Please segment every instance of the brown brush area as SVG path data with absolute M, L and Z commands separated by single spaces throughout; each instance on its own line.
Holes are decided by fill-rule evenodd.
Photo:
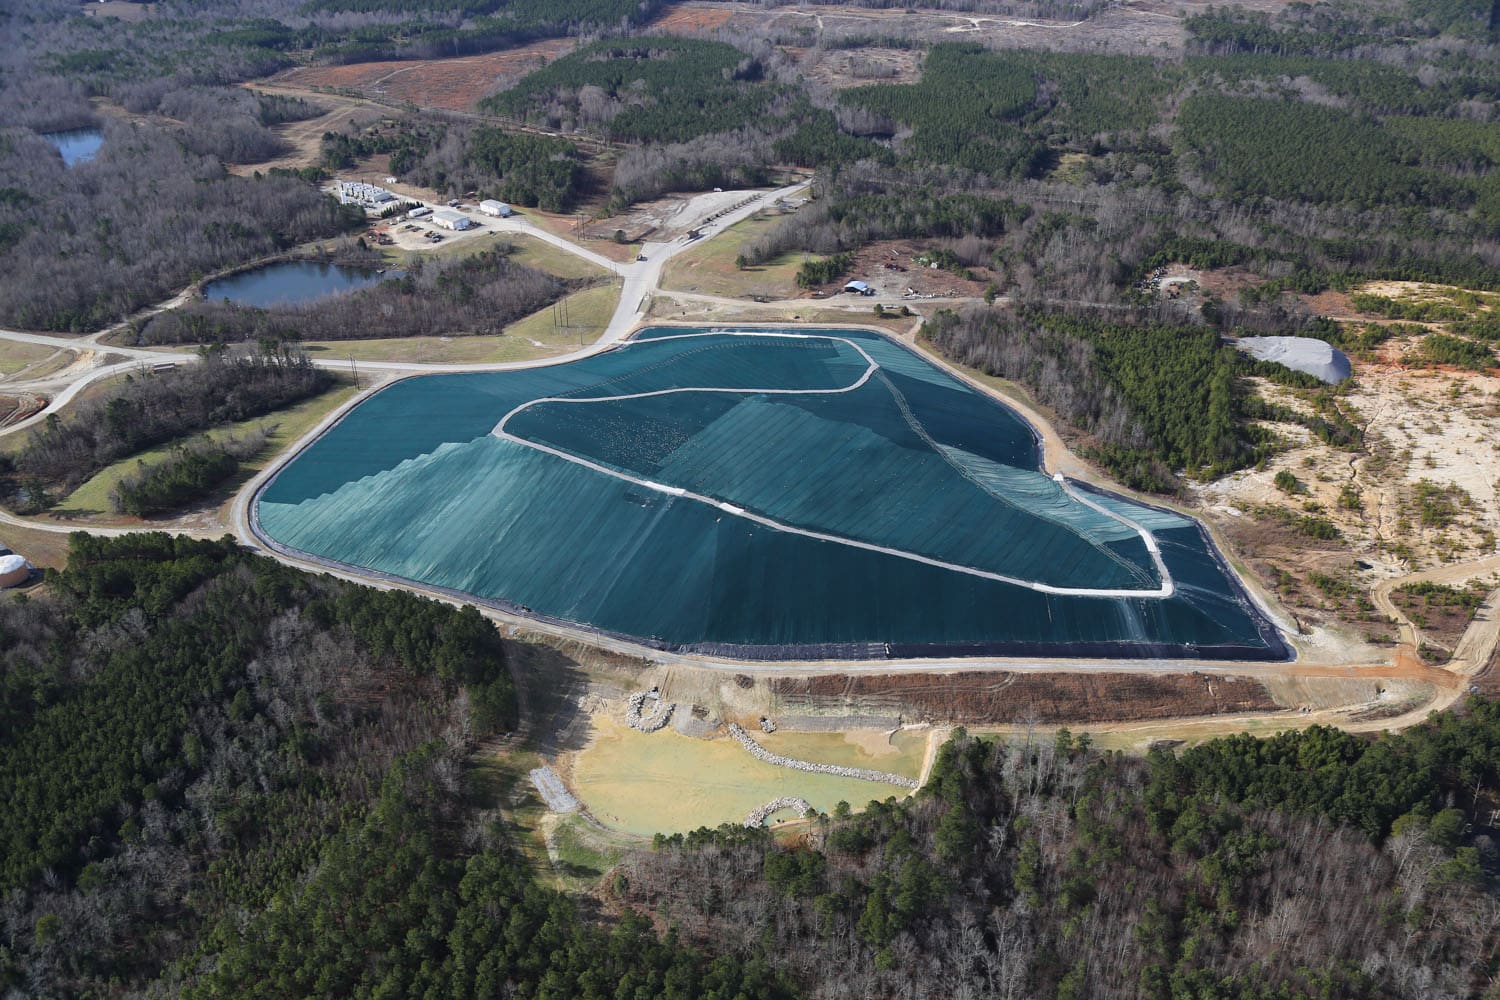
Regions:
M 1162 675 L 1103 673 L 1094 675 L 1078 673 L 1040 675 L 984 672 L 945 674 L 857 675 L 836 674 L 771 680 L 771 689 L 780 712 L 899 712 L 906 720 L 974 724 L 1036 721 L 1040 723 L 1118 721 L 1276 710 L 1280 708 L 1259 681 L 1243 677 L 1209 675 L 1197 673 Z

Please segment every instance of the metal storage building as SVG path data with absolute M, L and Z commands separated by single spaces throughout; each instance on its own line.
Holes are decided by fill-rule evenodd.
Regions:
M 504 218 L 513 214 L 511 207 L 507 204 L 493 199 L 488 199 L 480 202 L 479 207 L 480 211 L 488 215 Z
M 474 222 L 458 211 L 447 209 L 441 209 L 434 212 L 430 219 L 433 223 L 444 228 L 457 231 L 466 230 L 474 226 Z

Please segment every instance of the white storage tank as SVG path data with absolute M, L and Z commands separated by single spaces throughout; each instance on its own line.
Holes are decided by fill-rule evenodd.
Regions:
M 0 588 L 11 588 L 25 583 L 30 577 L 32 566 L 22 557 L 13 553 L 5 556 L 0 556 Z

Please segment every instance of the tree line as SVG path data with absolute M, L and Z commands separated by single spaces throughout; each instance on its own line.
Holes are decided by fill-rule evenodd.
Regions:
M 204 350 L 202 361 L 159 372 L 143 369 L 100 393 L 74 403 L 65 415 L 53 414 L 29 433 L 4 470 L 5 490 L 8 503 L 28 512 L 46 508 L 56 496 L 70 492 L 96 472 L 122 458 L 185 435 L 262 415 L 324 391 L 332 382 L 332 376 L 314 366 L 302 353 L 269 347 L 238 357 L 221 350 Z

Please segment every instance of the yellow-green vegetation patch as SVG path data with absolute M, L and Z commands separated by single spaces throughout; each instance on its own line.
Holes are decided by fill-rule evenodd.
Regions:
M 677 290 L 736 298 L 786 299 L 796 297 L 800 291 L 796 283 L 796 273 L 806 255 L 800 252 L 786 253 L 765 264 L 741 268 L 738 262 L 743 247 L 757 239 L 776 225 L 781 218 L 773 214 L 758 214 L 674 257 L 664 269 L 662 287 Z
M 1080 152 L 1068 152 L 1062 154 L 1059 158 L 1056 166 L 1049 176 L 1049 180 L 1065 183 L 1082 183 L 1088 179 L 1088 165 L 1091 159 L 1088 154 Z
M 538 238 L 519 234 L 505 233 L 502 237 L 517 248 L 511 259 L 519 263 L 566 279 L 579 278 L 588 279 L 598 277 L 606 273 L 603 269 L 582 257 Z
M 640 846 L 640 841 L 628 835 L 600 829 L 582 816 L 572 814 L 556 818 L 550 837 L 550 856 L 553 869 L 565 886 L 586 887 L 595 883 L 606 872 L 617 864 L 629 849 Z
M 0 543 L 24 557 L 37 567 L 60 569 L 66 565 L 68 552 L 68 532 L 51 531 L 8 524 L 0 525 Z
M 303 347 L 311 357 L 321 362 L 351 359 L 355 362 L 370 361 L 422 364 L 485 364 L 527 360 L 557 352 L 546 347 L 540 348 L 525 340 L 502 335 L 498 336 L 440 336 L 307 342 Z
M 620 290 L 612 282 L 580 291 L 507 327 L 504 333 L 505 337 L 547 348 L 575 348 L 586 345 L 597 339 L 608 325 L 619 300 Z
M 729 737 L 705 741 L 686 737 L 669 728 L 646 735 L 608 716 L 594 717 L 591 743 L 573 760 L 573 790 L 598 820 L 615 829 L 643 836 L 689 831 L 699 827 L 742 822 L 753 809 L 781 796 L 803 797 L 816 809 L 829 813 L 842 800 L 859 809 L 870 801 L 908 794 L 906 789 L 893 785 L 798 771 L 765 763 L 753 757 Z M 862 753 L 848 759 L 857 766 L 885 771 L 892 758 Z
M 779 730 L 770 734 L 752 732 L 752 737 L 772 752 L 789 758 L 848 767 L 872 769 L 919 779 L 923 764 L 928 740 L 928 731 L 902 731 L 892 734 L 871 730 L 861 730 L 850 732 L 802 732 Z
M 55 354 L 60 354 L 64 362 L 72 360 L 72 353 L 55 347 L 0 339 L 0 375 L 12 375 L 27 367 L 47 360 Z
M 210 430 L 206 436 L 219 442 L 232 435 L 242 436 L 259 427 L 271 428 L 266 444 L 256 456 L 242 464 L 242 475 L 261 469 L 276 455 L 306 434 L 330 412 L 353 396 L 357 389 L 351 383 L 342 381 L 331 389 L 289 408 Z M 123 478 L 137 469 L 140 465 L 162 460 L 172 453 L 175 441 L 121 460 L 98 472 L 49 512 L 52 516 L 68 520 L 115 516 L 110 503 L 110 494 Z

